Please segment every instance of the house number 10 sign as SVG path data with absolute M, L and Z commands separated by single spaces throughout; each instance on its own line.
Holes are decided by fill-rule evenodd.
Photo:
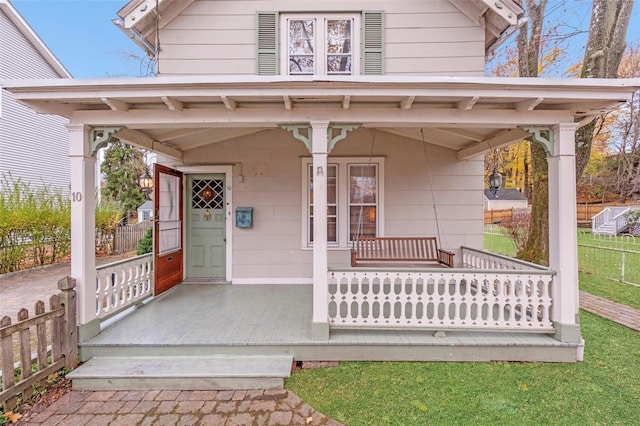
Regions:
M 72 192 L 71 194 L 72 198 L 72 202 L 81 202 L 82 200 L 82 193 L 80 192 Z

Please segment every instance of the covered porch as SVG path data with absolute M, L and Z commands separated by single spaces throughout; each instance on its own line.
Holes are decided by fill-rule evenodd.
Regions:
M 194 77 L 123 80 L 20 82 L 10 87 L 16 98 L 37 110 L 69 117 L 74 202 L 72 206 L 72 273 L 78 282 L 81 353 L 85 360 L 118 351 L 125 356 L 144 353 L 285 352 L 300 360 L 357 359 L 579 361 L 583 344 L 579 329 L 575 196 L 575 130 L 598 114 L 626 100 L 636 87 L 620 80 L 579 80 L 411 77 L 305 79 L 290 81 L 275 77 L 215 78 Z M 159 154 L 161 163 L 186 173 L 216 173 L 226 176 L 226 207 L 221 216 L 226 232 L 224 242 L 224 284 L 180 285 L 159 296 L 152 282 L 141 291 L 100 284 L 93 253 L 95 150 L 113 137 Z M 329 218 L 328 165 L 347 157 L 372 158 L 376 132 L 380 132 L 378 161 L 389 169 L 379 182 L 395 190 L 378 200 L 374 216 L 379 236 L 394 232 L 440 235 L 437 208 L 446 199 L 449 235 L 442 247 L 455 253 L 455 268 L 348 268 L 348 233 L 332 247 L 327 228 Z M 482 154 L 530 136 L 546 148 L 549 165 L 550 268 L 541 268 L 482 252 Z M 250 239 L 237 228 L 232 212 L 241 197 L 258 199 L 269 190 L 268 208 L 277 219 Z M 257 150 L 264 156 L 296 159 L 296 165 L 254 159 L 254 177 L 266 177 L 262 182 L 247 182 L 237 159 L 248 158 Z M 267 255 L 279 237 L 289 245 L 277 247 L 279 264 L 261 264 L 256 276 L 248 259 Z M 101 325 L 105 319 L 155 293 L 155 299 L 108 327 Z M 310 196 L 310 187 L 313 195 L 313 219 L 305 229 Z M 427 162 L 419 167 L 412 157 L 424 149 Z M 285 169 L 289 175 L 268 174 L 270 166 Z M 303 181 L 283 190 L 292 176 Z M 415 207 L 416 194 L 429 200 Z M 150 268 L 134 266 L 128 276 Z M 424 218 L 405 214 L 414 207 Z M 288 232 L 292 221 L 303 231 Z M 373 133 L 370 146 L 361 142 Z M 289 210 L 277 208 L 281 199 Z M 429 182 L 417 186 L 416 177 Z M 177 283 L 187 278 L 181 270 Z M 457 198 L 445 191 L 459 191 Z M 190 256 L 179 252 L 181 261 Z M 183 230 L 177 237 L 189 238 Z

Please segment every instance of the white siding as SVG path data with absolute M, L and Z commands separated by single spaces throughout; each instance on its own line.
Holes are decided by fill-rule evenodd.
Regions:
M 195 2 L 161 31 L 160 38 L 161 49 L 159 67 L 159 74 L 256 74 L 256 33 L 256 11 L 305 12 L 358 12 L 364 10 L 381 10 L 385 12 L 385 71 L 387 75 L 457 75 L 480 76 L 484 75 L 484 29 L 474 23 L 446 0 L 325 0 L 321 2 L 295 2 L 284 0 L 200 0 Z
M 2 90 L 2 109 L 0 117 L 0 175 L 11 175 L 13 179 L 21 179 L 36 187 L 42 183 L 54 186 L 68 192 L 70 183 L 70 169 L 68 155 L 68 133 L 64 126 L 66 120 L 56 116 L 37 114 L 14 100 L 10 93 Z M 52 78 L 59 77 L 56 72 L 13 24 L 4 13 L 0 10 L 0 81 L 7 79 Z
M 233 192 L 234 209 L 239 206 L 254 206 L 254 227 L 250 229 L 235 228 L 233 234 L 233 278 L 238 279 L 303 279 L 312 277 L 312 251 L 303 244 L 304 219 L 303 215 L 301 159 L 310 155 L 302 143 L 283 130 L 269 130 L 253 135 L 215 144 L 187 152 L 184 159 L 185 163 L 234 163 Z M 374 137 L 373 131 L 361 129 L 350 133 L 346 139 L 338 143 L 330 155 L 338 157 L 362 157 L 366 162 L 374 142 L 373 156 L 385 157 L 384 207 L 385 234 L 389 236 L 438 235 L 439 224 L 441 245 L 458 253 L 461 245 L 483 248 L 483 159 L 459 162 L 454 151 L 427 145 L 426 153 L 421 142 L 378 131 Z M 343 267 L 349 264 L 349 249 L 329 249 L 329 267 Z M 238 179 L 241 162 L 245 182 L 240 183 Z

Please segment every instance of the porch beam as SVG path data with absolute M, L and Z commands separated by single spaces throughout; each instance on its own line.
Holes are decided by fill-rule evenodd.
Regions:
M 130 128 L 155 126 L 159 128 L 176 127 L 231 127 L 235 126 L 262 127 L 276 126 L 283 123 L 296 123 L 323 120 L 339 123 L 366 123 L 380 127 L 393 127 L 397 126 L 420 127 L 427 125 L 472 125 L 482 127 L 500 127 L 504 128 L 557 122 L 562 121 L 571 122 L 573 118 L 569 111 L 558 111 L 538 110 L 528 111 L 502 110 L 483 110 L 477 109 L 466 111 L 450 109 L 419 109 L 413 108 L 409 110 L 370 108 L 352 108 L 345 110 L 340 108 L 296 109 L 289 111 L 283 109 L 261 108 L 231 110 L 217 109 L 187 109 L 177 114 L 173 111 L 161 110 L 131 110 L 127 112 L 113 111 L 75 111 L 72 121 L 100 126 L 118 124 Z
M 429 129 L 444 133 L 465 138 L 473 141 L 478 142 L 483 141 L 484 137 L 467 130 L 463 129 L 440 128 L 436 127 L 433 127 Z
M 99 333 L 99 322 L 96 317 L 96 274 L 95 251 L 95 190 L 96 186 L 95 175 L 96 158 L 92 155 L 89 137 L 89 130 L 87 126 L 69 124 L 67 128 L 69 133 L 69 150 L 71 178 L 71 275 L 76 281 L 78 323 L 80 327 L 79 340 L 85 341 Z
M 178 138 L 195 134 L 203 132 L 207 130 L 203 128 L 193 128 L 191 129 L 181 129 L 169 131 L 161 134 L 156 137 L 159 142 L 166 142 Z
M 553 152 L 547 157 L 549 173 L 549 263 L 550 269 L 556 272 L 553 289 L 553 320 L 557 339 L 564 342 L 581 343 L 581 337 L 578 316 L 578 270 L 577 237 L 576 229 L 577 217 L 575 201 L 576 197 L 575 170 L 575 132 L 577 127 L 576 123 L 562 123 L 552 127 L 554 143 Z
M 175 160 L 182 161 L 182 152 L 161 142 L 157 141 L 143 133 L 135 130 L 127 129 L 122 129 L 112 135 L 114 137 L 126 143 L 157 153 Z
M 380 128 L 381 131 L 391 134 L 408 138 L 414 140 L 427 143 L 449 149 L 452 149 L 450 145 L 445 142 L 441 139 L 435 138 L 430 138 L 427 132 L 414 131 L 402 129 L 386 128 Z M 362 126 L 366 128 L 369 126 Z
M 509 129 L 498 133 L 489 138 L 475 144 L 458 152 L 458 160 L 466 160 L 477 155 L 493 149 L 502 147 L 526 138 L 530 136 L 529 133 L 521 129 Z

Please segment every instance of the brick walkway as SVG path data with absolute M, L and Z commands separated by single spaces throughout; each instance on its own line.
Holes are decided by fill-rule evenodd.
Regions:
M 252 425 L 318 425 L 341 426 L 342 424 L 325 416 L 304 402 L 293 393 L 285 390 L 266 390 L 262 391 L 111 391 L 90 392 L 72 391 L 38 413 L 31 413 L 20 421 L 19 425 L 120 425 L 124 426 L 143 425 L 213 425 L 217 426 Z
M 640 310 L 599 297 L 580 290 L 579 299 L 580 297 L 580 308 L 635 330 L 640 331 Z

